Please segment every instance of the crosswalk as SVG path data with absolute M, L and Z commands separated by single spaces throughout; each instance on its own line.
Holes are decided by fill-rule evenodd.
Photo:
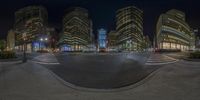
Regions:
M 179 60 L 165 55 L 163 54 L 151 54 L 147 61 L 146 61 L 145 65 L 163 65 L 177 62 Z
M 47 54 L 44 54 L 37 56 L 30 60 L 30 61 L 35 63 L 42 64 L 53 65 L 60 64 L 54 54 L 49 53 L 45 53 Z

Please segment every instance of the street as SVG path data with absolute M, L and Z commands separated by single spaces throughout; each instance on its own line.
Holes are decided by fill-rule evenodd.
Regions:
M 49 68 L 55 73 L 66 81 L 71 83 L 82 87 L 95 88 L 102 89 L 117 88 L 129 85 L 139 81 L 140 80 L 146 76 L 154 70 L 158 68 L 159 67 L 146 68 L 145 69 L 143 65 L 136 61 L 127 57 L 126 55 L 57 55 L 58 60 L 61 64 L 57 66 L 59 67 L 46 67 Z
M 143 79 L 151 73 L 162 66 L 163 65 L 156 65 L 158 61 L 153 61 L 150 63 L 155 65 L 154 66 L 150 66 L 146 63 L 147 57 L 149 55 L 138 55 L 140 56 L 133 54 L 57 54 L 56 57 L 59 60 L 57 61 L 61 64 L 55 65 L 45 65 L 46 67 L 47 68 L 51 70 L 57 75 L 67 82 L 68 82 L 77 86 L 89 88 L 104 89 L 111 89 L 118 88 L 131 85 Z M 169 62 L 173 62 L 172 60 L 162 56 L 159 55 L 150 59 L 155 60 L 157 60 L 156 57 L 160 57 L 159 61 Z

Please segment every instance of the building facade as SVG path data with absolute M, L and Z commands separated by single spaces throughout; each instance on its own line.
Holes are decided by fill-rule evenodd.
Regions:
M 102 28 L 98 30 L 98 51 L 106 51 L 107 47 L 107 31 L 104 29 Z
M 195 35 L 195 48 L 196 50 L 200 50 L 200 37 L 199 30 L 198 29 L 194 29 L 193 31 Z
M 143 46 L 142 47 L 143 39 L 143 11 L 133 6 L 129 6 L 118 10 L 116 13 L 116 29 L 118 33 L 117 37 L 118 43 L 117 41 L 118 48 L 119 50 L 126 51 L 141 51 Z
M 39 42 L 40 42 L 40 38 L 46 35 L 46 27 L 48 23 L 48 15 L 47 11 L 44 7 L 40 6 L 27 6 L 29 7 L 22 8 L 15 12 L 15 25 L 14 25 L 16 36 L 16 49 L 20 51 L 23 50 L 23 45 L 25 41 L 26 43 L 26 50 L 30 52 L 39 50 L 40 46 L 41 46 Z
M 118 50 L 117 43 L 117 31 L 112 30 L 112 31 L 109 32 L 107 37 L 108 37 L 107 41 L 108 39 L 108 45 L 107 43 L 108 47 L 108 50 L 111 51 L 117 51 Z
M 63 19 L 63 30 L 60 37 L 59 41 L 59 45 L 61 49 L 61 51 L 82 51 L 89 48 L 90 45 L 92 41 L 92 22 L 89 17 L 88 10 L 87 10 L 83 8 L 78 7 L 74 7 L 67 10 L 66 14 Z
M 162 50 L 179 50 L 184 51 L 189 50 L 194 48 L 194 34 L 191 30 L 190 26 L 187 24 L 185 14 L 184 12 L 177 10 L 174 9 L 170 10 L 166 13 L 165 14 L 161 14 L 159 18 L 157 23 L 156 34 L 157 39 L 156 40 L 157 44 L 157 48 Z
M 145 51 L 150 50 L 151 46 L 152 48 L 152 43 L 148 35 L 144 36 L 144 37 L 143 41 L 144 39 L 143 47 L 144 52 Z
M 13 31 L 12 29 L 8 31 L 7 38 L 7 48 L 5 48 L 9 51 L 11 51 L 15 50 L 15 34 L 14 29 Z
M 47 32 L 48 36 L 48 40 L 49 39 L 48 43 L 48 47 L 52 49 L 52 51 L 55 51 L 57 48 L 57 43 L 59 38 L 59 34 L 58 30 L 55 29 L 57 28 L 51 27 L 47 28 L 47 30 L 48 34 Z
M 196 36 L 195 46 L 196 50 L 200 50 L 200 36 L 198 36 L 197 38 Z

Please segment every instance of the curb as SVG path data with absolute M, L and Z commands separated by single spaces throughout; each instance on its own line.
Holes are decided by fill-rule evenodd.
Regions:
M 19 61 L 12 61 L 0 62 L 0 64 L 13 64 L 22 63 L 22 60 L 17 60 Z

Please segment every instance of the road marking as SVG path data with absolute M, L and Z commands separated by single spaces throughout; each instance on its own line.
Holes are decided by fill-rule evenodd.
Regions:
M 148 62 L 144 65 L 162 65 L 174 63 L 180 61 L 178 60 L 170 62 L 168 62 L 156 63 L 148 63 Z
M 36 63 L 40 64 L 53 65 L 57 65 L 61 63 L 58 63 L 46 62 L 34 61 L 32 60 L 30 61 Z
M 151 55 L 151 57 L 148 57 L 150 58 L 146 61 L 145 65 L 161 65 L 174 63 L 180 60 L 173 58 L 166 55 Z
M 162 61 L 152 60 L 148 60 L 147 63 L 152 63 L 153 62 L 157 63 L 168 62 L 175 61 L 173 60 L 166 60 Z
M 173 60 L 177 60 L 177 59 L 170 57 L 166 55 L 163 55 L 166 57 Z

